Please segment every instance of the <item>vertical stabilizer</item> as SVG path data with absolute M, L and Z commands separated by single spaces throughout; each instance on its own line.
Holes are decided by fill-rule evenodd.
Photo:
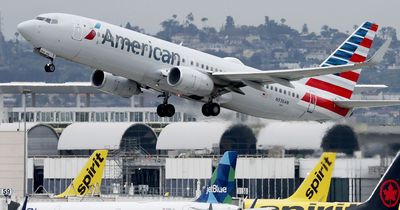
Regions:
M 317 164 L 312 171 L 310 171 L 308 175 L 293 195 L 288 198 L 288 200 L 302 201 L 311 202 L 326 202 L 329 192 L 331 180 L 335 164 L 336 157 L 336 153 L 328 152 L 323 152 Z
M 364 22 L 323 62 L 320 66 L 333 66 L 364 62 L 372 45 L 375 35 L 378 29 L 378 25 L 370 22 Z M 326 75 L 305 79 L 305 85 L 311 88 L 319 91 L 323 91 L 329 94 L 346 99 L 350 99 L 360 76 L 361 69 L 334 74 Z
M 369 209 L 378 210 L 399 210 L 400 192 L 400 153 L 398 153 L 394 159 L 392 163 L 388 168 L 376 187 L 368 200 L 354 209 L 358 210 L 365 210 Z
M 79 174 L 72 182 L 66 190 L 62 193 L 54 197 L 60 198 L 67 197 L 82 196 L 87 195 L 100 194 L 101 184 L 105 165 L 108 152 L 107 150 L 96 150 L 90 157 L 88 161 Z
M 235 186 L 235 173 L 237 156 L 237 152 L 231 151 L 226 151 L 220 161 L 218 166 L 213 173 L 209 185 L 203 190 L 201 196 L 195 201 L 199 202 L 214 203 L 224 203 L 231 204 Z

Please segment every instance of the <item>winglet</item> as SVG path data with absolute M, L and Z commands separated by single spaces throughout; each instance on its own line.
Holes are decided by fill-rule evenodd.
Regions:
M 390 38 L 386 40 L 385 41 L 382 45 L 375 53 L 367 62 L 370 65 L 375 65 L 380 63 L 383 59 L 383 58 L 387 51 L 391 43 L 392 39 Z
M 78 176 L 74 179 L 68 188 L 62 193 L 54 197 L 61 198 L 87 195 L 100 194 L 100 190 L 102 178 L 104 170 L 104 167 L 106 163 L 106 159 L 108 152 L 107 150 L 96 150 L 90 157 L 86 164 L 82 169 Z
M 288 198 L 288 200 L 298 200 L 314 202 L 326 202 L 328 195 L 330 186 L 331 178 L 333 173 L 336 157 L 336 153 L 328 152 L 324 152 L 321 156 L 318 162 L 312 171 L 308 175 L 293 195 Z

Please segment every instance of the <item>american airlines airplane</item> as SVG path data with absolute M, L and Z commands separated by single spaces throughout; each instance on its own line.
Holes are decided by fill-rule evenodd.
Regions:
M 350 100 L 360 75 L 362 67 L 378 63 L 388 48 L 390 40 L 386 41 L 371 59 L 366 59 L 379 25 L 369 22 L 361 24 L 319 67 L 298 69 L 262 71 L 245 65 L 239 60 L 231 57 L 221 58 L 133 31 L 101 21 L 74 15 L 58 13 L 41 14 L 34 19 L 20 23 L 17 28 L 23 37 L 34 46 L 35 51 L 49 59 L 49 63 L 45 65 L 45 72 L 53 72 L 55 68 L 54 61 L 56 56 L 95 68 L 90 81 L 94 86 L 105 92 L 125 97 L 141 93 L 143 89 L 152 89 L 160 92 L 164 100 L 157 108 L 158 115 L 162 117 L 172 117 L 175 112 L 174 106 L 167 101 L 173 95 L 205 103 L 201 112 L 206 116 L 218 116 L 221 106 L 226 108 L 257 117 L 282 120 L 313 120 L 318 121 L 337 120 L 350 116 L 354 108 L 399 105 L 400 101 L 366 100 Z
M 79 209 L 92 210 L 239 210 L 239 207 L 231 204 L 234 193 L 235 185 L 235 173 L 237 157 L 237 153 L 233 151 L 226 151 L 220 160 L 218 166 L 213 173 L 208 186 L 204 188 L 199 198 L 192 202 L 184 201 L 168 201 L 146 202 L 84 202 L 86 201 L 78 202 L 58 202 L 54 200 L 50 202 L 28 202 L 28 198 L 26 198 L 23 205 L 18 210 L 75 210 Z

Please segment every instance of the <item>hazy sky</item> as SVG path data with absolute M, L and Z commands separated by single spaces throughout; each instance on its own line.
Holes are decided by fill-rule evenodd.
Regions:
M 282 17 L 286 19 L 287 24 L 299 30 L 304 23 L 308 24 L 310 31 L 319 31 L 322 25 L 326 24 L 342 31 L 351 31 L 354 25 L 358 25 L 365 20 L 369 20 L 384 26 L 392 26 L 400 31 L 400 0 L 362 0 L 333 0 L 329 1 L 321 0 L 245 0 L 241 1 L 233 0 L 158 0 L 148 0 L 142 1 L 130 0 L 98 1 L 88 0 L 66 0 L 62 1 L 56 0 L 0 0 L 0 9 L 2 16 L 2 31 L 10 39 L 16 31 L 16 25 L 23 20 L 31 19 L 41 13 L 56 12 L 70 13 L 94 18 L 120 25 L 129 21 L 144 28 L 148 33 L 154 33 L 160 29 L 160 22 L 168 18 L 173 14 L 178 14 L 178 19 L 183 20 L 188 13 L 193 12 L 196 22 L 201 25 L 200 18 L 205 17 L 209 18 L 208 25 L 219 28 L 224 22 L 227 15 L 233 16 L 237 25 L 249 24 L 256 25 L 263 23 L 265 15 L 279 21 Z

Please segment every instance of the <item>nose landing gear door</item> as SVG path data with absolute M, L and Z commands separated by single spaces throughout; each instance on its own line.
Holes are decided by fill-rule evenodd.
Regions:
M 75 23 L 77 24 L 74 24 L 73 28 L 72 37 L 73 40 L 80 41 L 82 40 L 82 28 L 80 24 L 79 23 Z

